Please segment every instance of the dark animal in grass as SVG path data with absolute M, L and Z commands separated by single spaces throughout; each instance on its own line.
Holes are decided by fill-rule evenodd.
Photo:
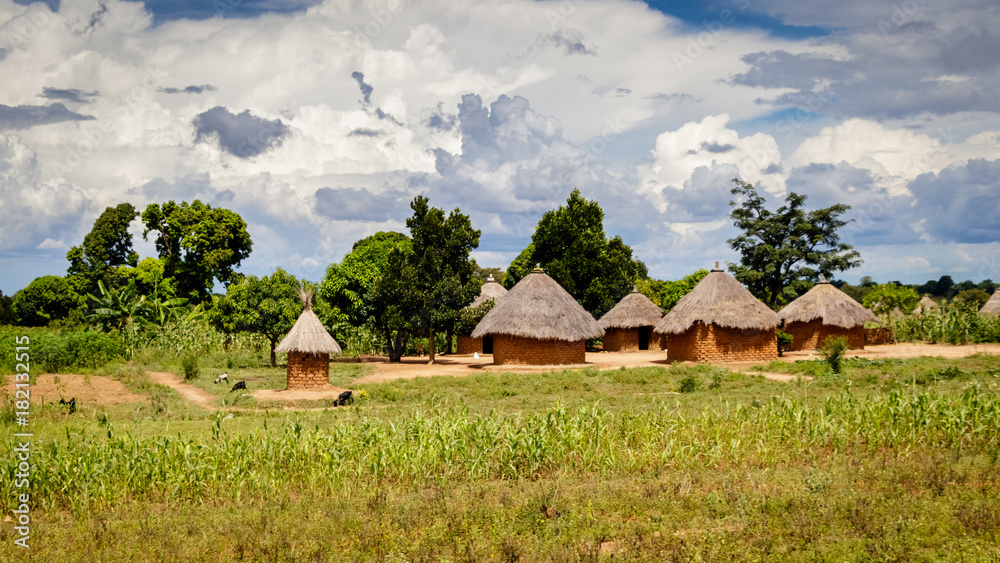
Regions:
M 241 381 L 237 383 L 232 387 L 231 392 L 233 392 L 239 390 L 245 390 L 247 389 L 245 381 Z
M 62 398 L 60 399 L 59 403 L 63 405 L 67 405 L 69 410 L 68 411 L 69 414 L 74 414 L 76 409 L 75 396 L 68 401 Z
M 228 383 L 228 373 L 224 373 L 220 375 L 215 379 L 214 384 L 217 384 L 221 382 L 225 382 Z
M 562 513 L 553 507 L 542 504 L 541 509 L 542 514 L 548 519 L 559 518 L 562 516 Z
M 348 390 L 343 392 L 339 394 L 336 403 L 337 406 L 344 406 L 349 405 L 353 403 L 352 391 Z

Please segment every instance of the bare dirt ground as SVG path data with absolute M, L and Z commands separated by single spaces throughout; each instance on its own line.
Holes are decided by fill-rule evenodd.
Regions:
M 148 372 L 150 379 L 155 383 L 162 384 L 172 388 L 180 394 L 186 399 L 208 410 L 218 410 L 215 404 L 217 397 L 214 395 L 185 382 L 181 376 L 167 372 Z
M 330 385 L 328 389 L 318 391 L 312 390 L 283 390 L 265 389 L 253 391 L 252 395 L 259 400 L 284 400 L 288 401 L 299 400 L 316 400 L 329 398 L 334 400 L 341 393 L 349 389 L 337 387 Z
M 70 374 L 43 374 L 32 377 L 29 388 L 32 402 L 36 403 L 47 402 L 58 402 L 61 398 L 67 401 L 75 397 L 77 409 L 87 406 L 97 406 L 121 403 L 140 403 L 148 401 L 148 397 L 134 394 L 120 382 L 105 376 Z M 4 394 L 13 396 L 16 390 L 14 376 L 8 376 L 6 384 L 2 388 Z

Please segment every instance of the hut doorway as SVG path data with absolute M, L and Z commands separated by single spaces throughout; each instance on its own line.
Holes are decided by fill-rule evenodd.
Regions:
M 650 346 L 650 341 L 652 337 L 652 327 L 648 326 L 638 327 L 638 349 L 641 351 L 649 350 Z
M 488 335 L 483 337 L 482 342 L 482 346 L 483 354 L 493 354 L 493 340 L 492 336 Z

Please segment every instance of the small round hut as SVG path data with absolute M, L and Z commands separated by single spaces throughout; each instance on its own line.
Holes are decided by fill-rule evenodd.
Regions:
M 794 337 L 789 350 L 799 350 L 818 349 L 829 338 L 840 336 L 846 337 L 851 349 L 863 349 L 865 344 L 865 335 L 864 322 L 869 321 L 878 321 L 876 317 L 855 300 L 828 282 L 823 280 L 801 296 L 790 303 L 779 312 L 779 318 L 784 324 L 783 331 Z
M 939 306 L 935 301 L 925 294 L 921 298 L 917 306 L 914 310 L 914 314 L 924 314 L 928 313 L 933 309 Z
M 980 314 L 986 314 L 1000 316 L 1000 288 L 998 288 L 991 296 L 989 300 L 984 304 L 980 310 Z
M 499 303 L 490 310 L 479 323 L 471 335 L 476 338 L 493 336 L 493 354 L 494 364 L 552 365 L 586 363 L 585 340 L 603 336 L 604 331 L 593 317 L 567 292 L 541 269 L 537 268 L 518 282 Z
M 663 310 L 633 286 L 632 292 L 627 295 L 613 308 L 600 318 L 598 322 L 605 331 L 602 348 L 606 351 L 626 351 L 658 349 L 660 339 L 653 336 L 653 328 L 663 317 Z
M 758 300 L 733 277 L 715 268 L 672 308 L 654 328 L 654 332 L 668 335 L 667 361 L 770 361 L 778 358 L 776 334 L 778 315 Z
M 342 353 L 340 346 L 328 332 L 311 308 L 311 292 L 304 292 L 302 297 L 305 308 L 288 334 L 284 337 L 275 350 L 279 352 L 288 352 L 286 390 L 298 389 L 317 390 L 329 387 L 329 355 Z
M 488 335 L 481 338 L 475 338 L 469 335 L 458 335 L 457 354 L 471 354 L 475 353 L 484 354 L 493 354 L 493 342 L 492 337 Z M 480 293 L 467 308 L 475 308 L 480 306 L 487 301 L 493 300 L 494 305 L 509 292 L 490 275 L 482 287 Z

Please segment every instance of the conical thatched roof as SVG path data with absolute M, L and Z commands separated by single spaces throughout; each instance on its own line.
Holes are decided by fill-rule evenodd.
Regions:
M 937 303 L 926 294 L 922 296 L 922 297 L 914 311 L 914 313 L 927 313 L 930 309 L 938 307 Z
M 487 313 L 470 336 L 477 338 L 489 335 L 506 335 L 543 340 L 553 339 L 573 342 L 602 336 L 604 331 L 593 317 L 567 292 L 554 280 L 543 272 L 539 267 L 521 280 Z
M 274 350 L 278 352 L 288 352 L 293 351 L 314 354 L 338 354 L 342 351 L 335 339 L 331 336 L 313 311 L 311 305 L 311 293 L 305 291 L 302 296 L 305 308 L 292 328 Z
M 721 327 L 745 330 L 765 330 L 778 327 L 778 315 L 758 300 L 734 278 L 721 270 L 713 270 L 673 307 L 654 328 L 655 332 L 662 334 L 678 334 L 688 330 L 697 320 L 707 325 L 713 323 Z
M 653 303 L 650 299 L 633 287 L 633 291 L 620 300 L 618 304 L 599 319 L 600 326 L 606 330 L 612 328 L 633 328 L 647 326 L 655 326 L 663 316 L 663 310 Z
M 479 306 L 490 299 L 494 300 L 494 305 L 508 293 L 507 289 L 495 281 L 491 274 L 483 285 L 480 293 L 467 308 L 474 308 Z
M 998 288 L 980 310 L 980 313 L 985 314 L 1000 315 L 1000 288 Z
M 818 319 L 825 325 L 838 326 L 844 328 L 850 328 L 862 325 L 867 321 L 878 321 L 872 313 L 846 294 L 828 282 L 823 282 L 816 285 L 803 295 L 791 302 L 779 312 L 779 318 L 787 323 L 798 322 L 806 323 Z

